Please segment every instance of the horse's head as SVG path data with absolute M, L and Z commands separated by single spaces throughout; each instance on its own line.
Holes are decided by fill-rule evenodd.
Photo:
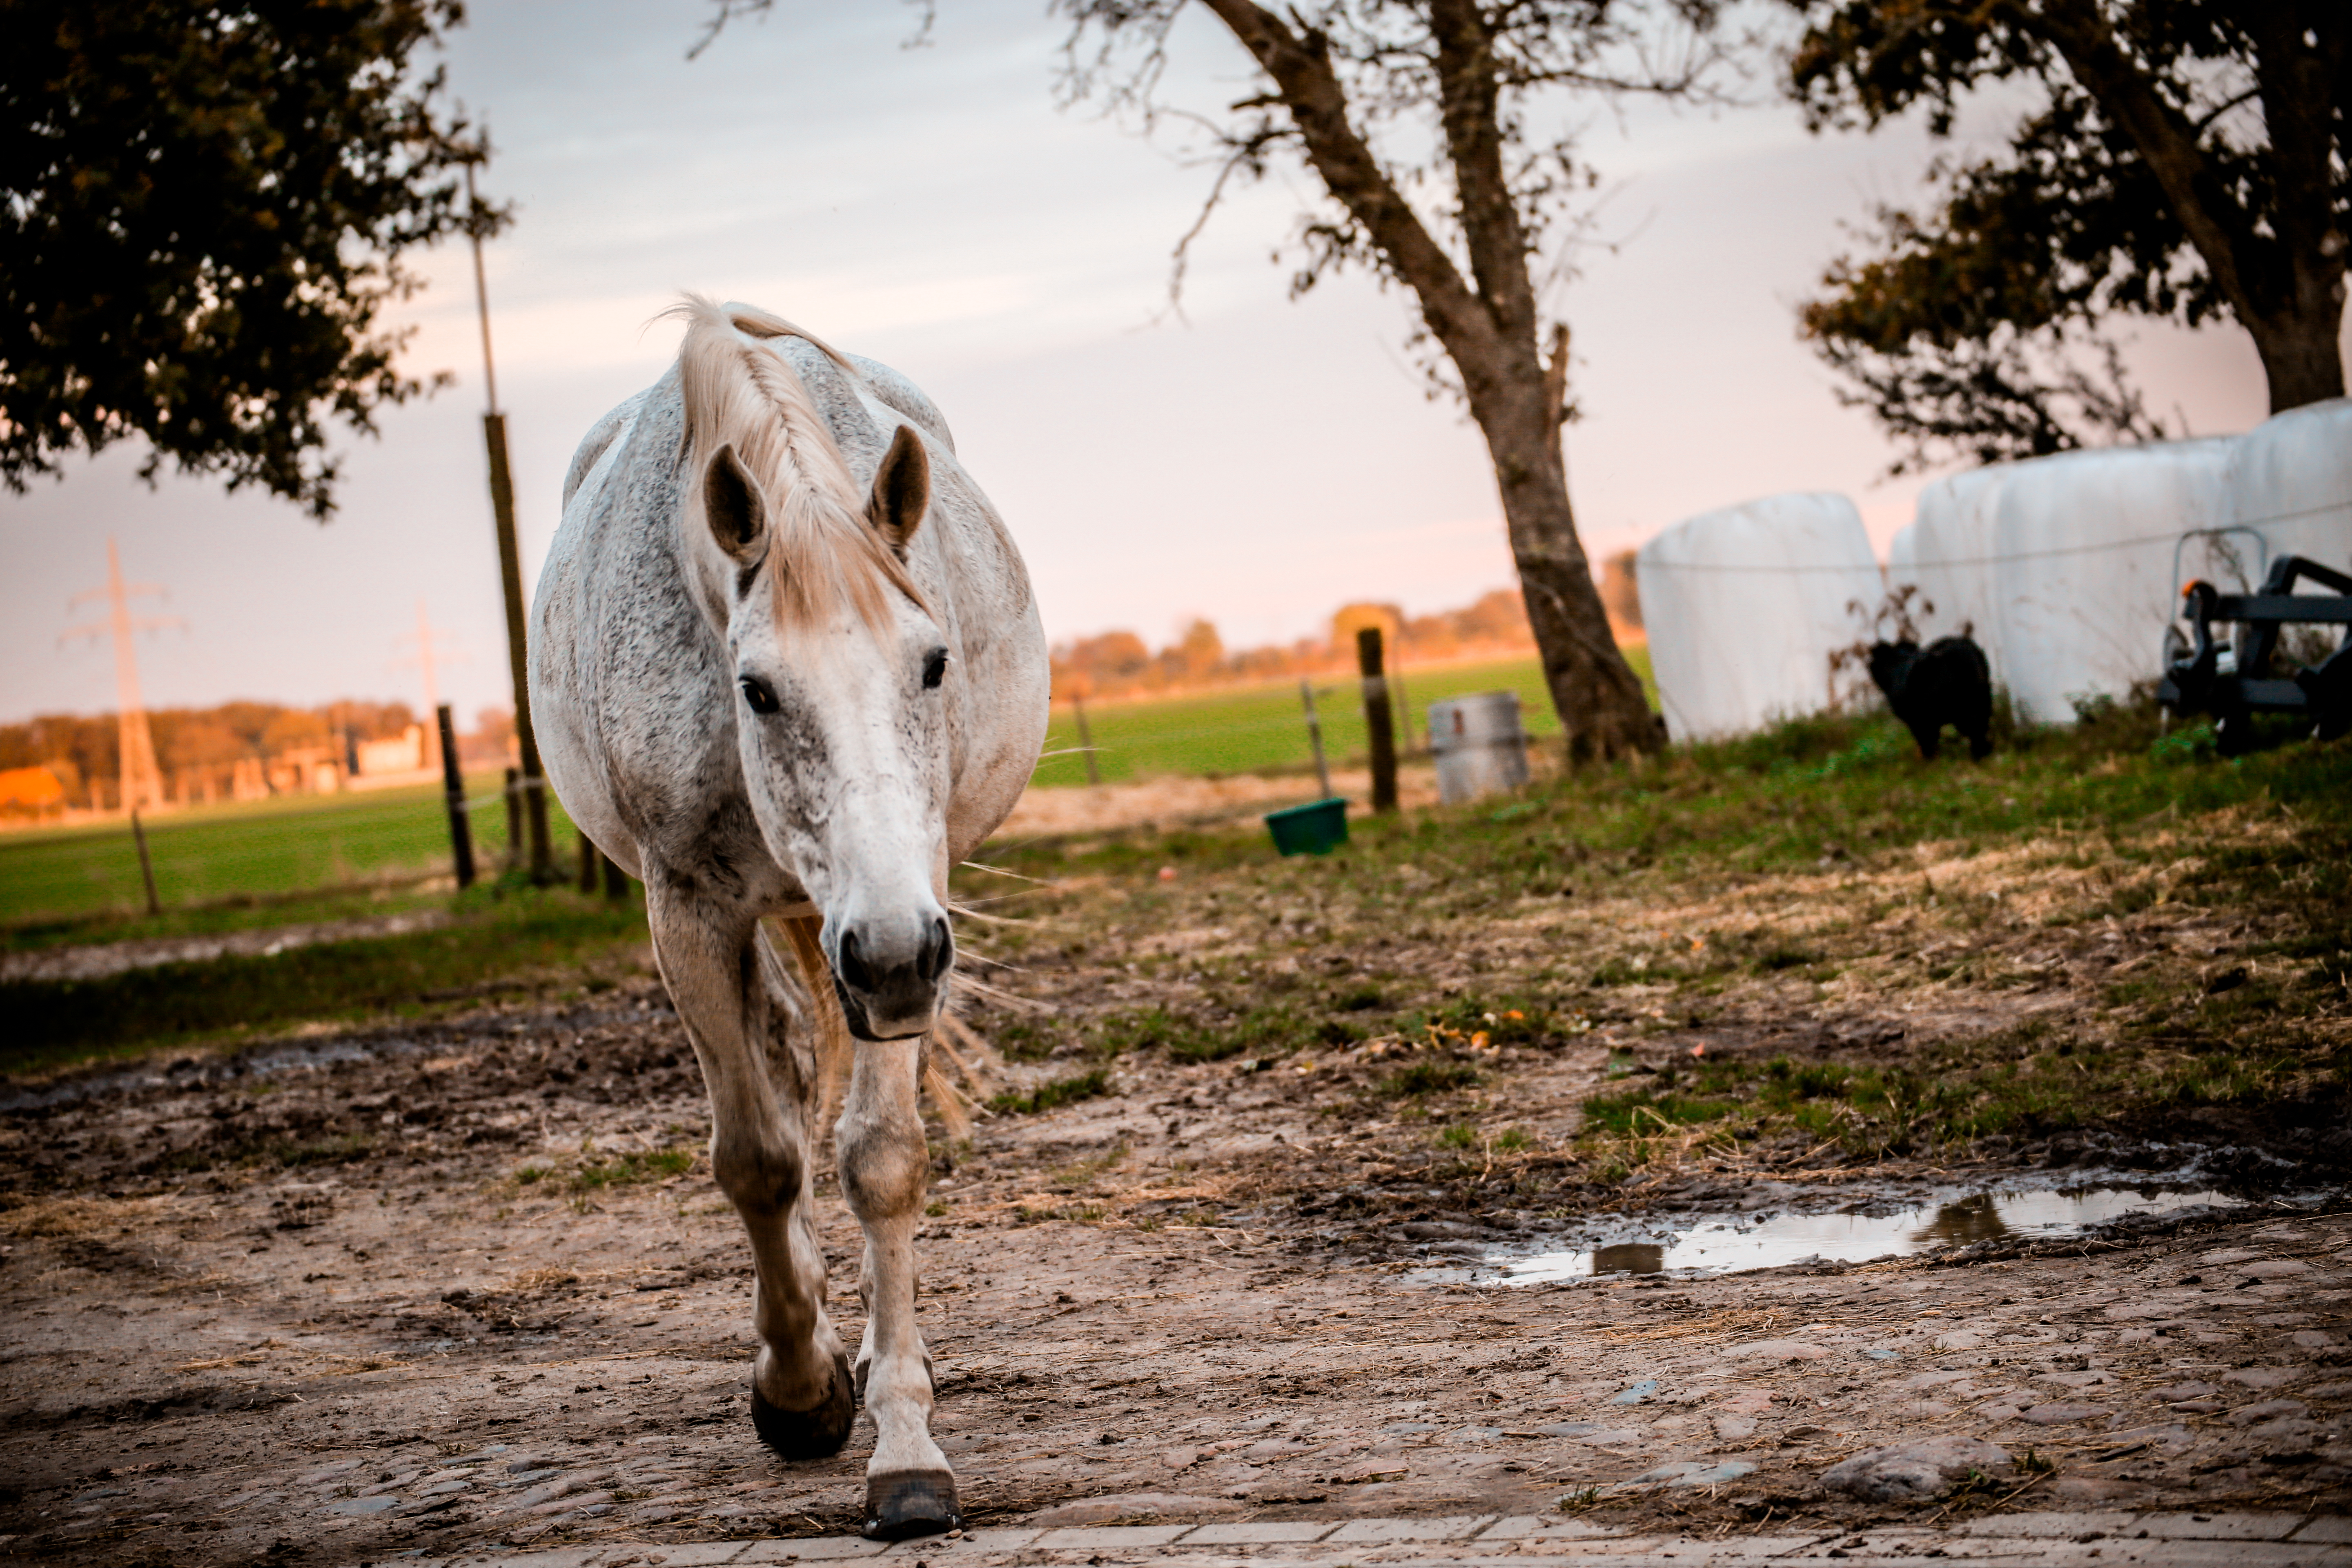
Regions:
M 774 496 L 729 442 L 702 459 L 695 490 L 708 534 L 724 558 L 727 649 L 732 667 L 740 755 L 751 807 L 769 848 L 824 914 L 823 943 L 851 1032 L 868 1040 L 917 1035 L 931 1026 L 954 952 L 946 910 L 950 642 L 906 571 L 906 559 L 930 502 L 930 467 L 919 437 L 899 426 L 854 516 L 830 486 L 798 484 Z

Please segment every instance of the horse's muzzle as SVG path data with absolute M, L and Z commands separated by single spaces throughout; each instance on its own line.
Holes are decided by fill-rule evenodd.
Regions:
M 835 985 L 851 1033 L 859 1039 L 876 1040 L 903 1037 L 926 1032 L 933 1022 L 943 979 L 953 963 L 953 940 L 945 916 L 935 912 L 917 920 L 854 922 L 844 927 L 838 940 L 834 966 Z

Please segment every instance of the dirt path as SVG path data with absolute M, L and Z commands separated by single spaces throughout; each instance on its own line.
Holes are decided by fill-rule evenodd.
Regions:
M 1357 1113 L 1313 1072 L 1148 1058 L 1121 1063 L 1108 1097 L 982 1123 L 962 1158 L 940 1157 L 921 1310 L 942 1376 L 938 1426 L 976 1521 L 1571 1512 L 1615 1526 L 1905 1520 L 2040 1504 L 2342 1510 L 2352 1469 L 2352 1215 L 2268 1213 L 2049 1252 L 1691 1280 L 1629 1278 L 1517 1290 L 1444 1283 L 1427 1248 L 1522 1236 L 1542 1221 L 1459 1209 L 1426 1164 L 1426 1131 Z M 140 1563 L 352 1563 L 405 1551 L 831 1532 L 855 1528 L 867 1426 L 835 1461 L 788 1466 L 756 1447 L 745 1415 L 748 1261 L 697 1152 L 707 1132 L 698 1079 L 677 1026 L 649 983 L 572 1011 L 493 1011 L 426 1028 L 313 1038 L 224 1063 L 133 1072 L 20 1098 L 0 1124 L 16 1202 L 3 1216 L 0 1537 L 25 1559 Z M 1956 1502 L 1876 1501 L 1822 1488 L 1832 1463 L 1880 1445 L 1936 1436 L 1986 1438 L 2007 1456 Z M 1919 1172 L 1877 1166 L 1774 1179 L 1701 1170 L 1650 1192 L 1651 1204 L 1832 1208 Z M 1599 1041 L 1525 1059 L 1510 1079 L 1530 1125 L 1570 1121 L 1612 1059 Z M 823 1197 L 836 1306 L 855 1335 L 854 1226 L 830 1187 Z

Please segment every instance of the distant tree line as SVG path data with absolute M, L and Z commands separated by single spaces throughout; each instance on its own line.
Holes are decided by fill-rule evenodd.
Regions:
M 1357 630 L 1378 626 L 1396 659 L 1406 664 L 1439 661 L 1474 654 L 1523 652 L 1536 647 L 1523 597 L 1515 590 L 1497 589 L 1460 609 L 1411 617 L 1394 604 L 1366 602 L 1346 605 L 1333 614 L 1328 637 L 1229 650 L 1213 622 L 1196 617 L 1169 645 L 1156 652 L 1133 630 L 1115 630 L 1058 644 L 1051 650 L 1055 700 L 1150 695 L 1300 676 L 1354 673 Z M 1630 621 L 1620 616 L 1621 630 L 1639 628 L 1637 605 Z
M 421 721 L 407 702 L 353 700 L 307 708 L 241 700 L 205 709 L 150 709 L 149 723 L 160 769 L 173 797 L 229 795 L 228 780 L 241 761 L 267 762 L 294 752 L 323 751 L 345 768 L 360 742 L 399 738 Z M 94 715 L 47 714 L 18 724 L 0 725 L 0 771 L 44 766 L 58 779 L 69 806 L 96 809 L 111 804 L 121 769 L 119 717 L 111 711 Z M 506 709 L 482 710 L 474 733 L 460 740 L 469 760 L 478 752 L 502 756 L 512 722 Z

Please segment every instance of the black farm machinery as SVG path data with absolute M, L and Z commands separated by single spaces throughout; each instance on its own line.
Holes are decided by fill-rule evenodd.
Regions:
M 2334 739 L 2352 728 L 2352 634 L 2337 631 L 2331 650 L 2326 628 L 2352 627 L 2352 576 L 2297 555 L 2285 555 L 2272 563 L 2257 592 L 2227 595 L 2202 579 L 2184 585 L 2181 618 L 2189 627 L 2168 630 L 2166 670 L 2157 689 L 2158 700 L 2175 716 L 2203 715 L 2212 721 L 2218 749 L 2224 754 L 2240 754 L 2254 746 L 2257 714 L 2306 715 L 2313 739 Z M 2305 583 L 2331 592 L 2296 592 Z

